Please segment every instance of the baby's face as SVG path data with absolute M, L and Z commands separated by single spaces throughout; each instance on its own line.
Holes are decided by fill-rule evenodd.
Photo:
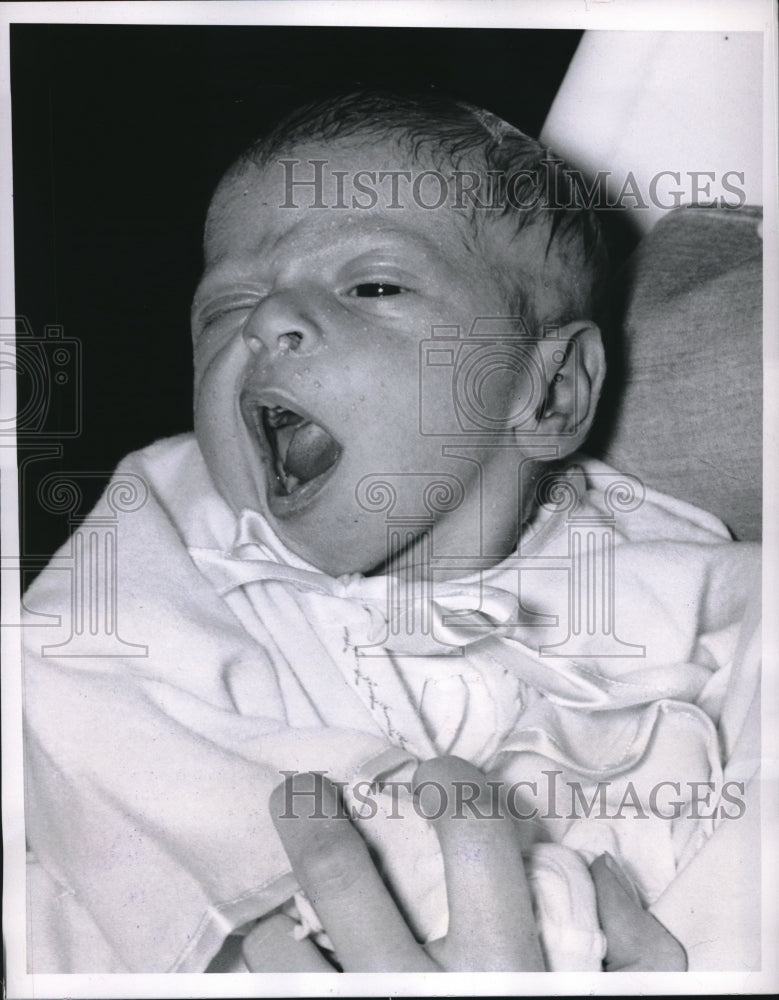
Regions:
M 400 207 L 390 208 L 386 197 L 371 209 L 315 208 L 309 187 L 293 191 L 297 207 L 281 207 L 288 197 L 282 165 L 275 162 L 225 182 L 215 196 L 207 225 L 205 271 L 193 304 L 196 381 L 195 415 L 198 440 L 217 487 L 236 512 L 253 508 L 268 517 L 278 535 L 296 553 L 330 574 L 374 571 L 387 561 L 387 516 L 358 501 L 357 486 L 367 476 L 390 478 L 399 497 L 394 513 L 429 518 L 421 484 L 441 473 L 458 478 L 465 496 L 457 509 L 437 516 L 434 540 L 437 554 L 463 554 L 463 539 L 487 535 L 488 549 L 512 550 L 519 514 L 516 498 L 517 456 L 513 450 L 463 438 L 453 414 L 451 379 L 426 380 L 424 405 L 438 414 L 452 414 L 452 439 L 425 434 L 420 427 L 420 346 L 437 326 L 457 327 L 466 335 L 477 317 L 508 316 L 505 287 L 493 256 L 489 261 L 468 244 L 468 222 L 450 209 L 426 210 L 400 190 Z M 311 177 L 310 159 L 325 159 L 325 203 L 337 202 L 331 171 L 346 171 L 344 202 L 351 203 L 350 177 L 356 169 L 409 169 L 386 146 L 343 143 L 295 149 L 297 178 Z M 510 414 L 518 386 L 499 374 L 485 382 L 486 404 L 497 421 Z M 444 453 L 444 446 L 465 442 L 469 447 L 457 457 Z M 488 482 L 490 500 L 482 500 Z

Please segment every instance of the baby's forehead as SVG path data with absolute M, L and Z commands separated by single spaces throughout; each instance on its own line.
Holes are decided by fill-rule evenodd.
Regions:
M 230 167 L 216 191 L 232 194 L 234 186 L 244 183 L 263 190 L 269 200 L 278 201 L 291 207 L 309 204 L 314 208 L 339 206 L 353 194 L 355 185 L 365 193 L 359 207 L 364 211 L 380 206 L 391 197 L 402 202 L 413 192 L 414 180 L 431 169 L 432 161 L 418 149 L 413 150 L 396 134 L 377 135 L 367 132 L 327 139 L 315 138 L 276 146 L 269 150 L 257 149 L 251 157 L 244 156 Z M 374 205 L 370 192 L 371 187 L 377 190 L 386 186 L 388 198 L 379 197 Z
M 530 227 L 518 240 L 515 223 L 503 212 L 487 209 L 476 215 L 444 162 L 434 163 L 418 145 L 412 149 L 395 135 L 378 136 L 368 133 L 325 140 L 316 138 L 279 147 L 268 155 L 241 159 L 225 176 L 212 202 L 206 229 L 206 262 L 262 243 L 266 247 L 273 243 L 273 234 L 283 237 L 296 227 L 314 228 L 338 244 L 353 236 L 356 243 L 369 230 L 384 234 L 386 246 L 402 246 L 405 240 L 426 239 L 434 242 L 438 258 L 445 257 L 453 269 L 461 271 L 474 267 L 475 258 L 493 268 L 512 289 L 518 280 L 517 268 L 537 269 L 527 258 L 538 259 L 543 251 L 543 227 Z
M 224 176 L 211 202 L 206 228 L 206 244 L 224 242 L 251 230 L 253 218 L 283 230 L 298 225 L 316 225 L 335 234 L 349 229 L 360 233 L 367 225 L 393 233 L 438 232 L 447 228 L 458 230 L 458 246 L 472 242 L 474 231 L 470 214 L 459 201 L 451 178 L 431 166 L 430 162 L 410 152 L 392 139 L 365 135 L 331 140 L 312 140 L 282 147 L 269 155 L 239 160 Z

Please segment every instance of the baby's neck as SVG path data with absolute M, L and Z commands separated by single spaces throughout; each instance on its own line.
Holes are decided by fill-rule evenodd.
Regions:
M 442 582 L 459 579 L 496 566 L 516 553 L 521 531 L 515 531 L 501 540 L 501 544 L 494 547 L 493 552 L 486 554 L 477 552 L 469 553 L 464 545 L 444 553 L 440 546 L 435 545 L 434 531 L 426 531 L 417 536 L 412 543 L 393 552 L 389 558 L 362 575 L 369 577 L 390 576 L 405 580 L 419 582 L 432 580 Z

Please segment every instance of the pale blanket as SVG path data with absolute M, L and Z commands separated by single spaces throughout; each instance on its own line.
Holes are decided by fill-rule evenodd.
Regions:
M 110 488 L 79 537 L 102 539 L 109 524 L 116 533 L 116 613 L 123 650 L 74 647 L 71 598 L 76 540 L 60 551 L 26 596 L 27 826 L 30 850 L 31 971 L 198 971 L 204 969 L 230 933 L 289 900 L 297 888 L 265 806 L 281 771 L 316 769 L 342 781 L 407 780 L 418 760 L 446 752 L 467 757 L 496 780 L 530 782 L 516 800 L 536 817 L 522 824 L 542 939 L 551 968 L 592 967 L 602 952 L 584 862 L 606 849 L 621 860 L 647 905 L 660 898 L 720 824 L 735 828 L 749 821 L 722 791 L 726 780 L 749 781 L 758 766 L 757 750 L 742 747 L 757 689 L 757 644 L 741 634 L 741 622 L 759 574 L 756 545 L 730 544 L 719 522 L 687 505 L 647 491 L 643 503 L 612 519 L 614 471 L 588 459 L 568 471 L 566 482 L 577 507 L 541 510 L 513 558 L 485 572 L 438 586 L 428 607 L 435 624 L 433 636 L 387 637 L 387 578 L 328 578 L 287 551 L 258 516 L 247 511 L 237 521 L 214 490 L 193 438 L 186 436 L 157 444 L 122 462 L 113 483 L 141 476 L 149 496 L 139 509 L 119 514 Z M 446 931 L 445 889 L 438 843 L 425 821 L 406 807 L 402 824 L 378 817 L 362 823 L 420 940 L 430 940 Z M 573 512 L 579 539 L 614 539 L 613 630 L 596 621 L 572 630 L 569 603 Z M 710 794 L 695 805 L 693 782 L 711 782 Z M 431 640 L 451 655 L 430 657 Z M 34 615 L 60 615 L 60 626 Z M 550 853 L 549 840 L 570 849 Z M 588 819 L 581 804 L 596 803 Z

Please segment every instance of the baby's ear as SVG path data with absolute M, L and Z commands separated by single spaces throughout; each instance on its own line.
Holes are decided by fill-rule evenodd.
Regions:
M 588 320 L 575 320 L 557 329 L 553 336 L 547 336 L 538 342 L 546 385 L 546 397 L 537 410 L 537 432 L 540 437 L 557 439 L 560 457 L 573 452 L 581 446 L 591 426 L 605 375 L 605 357 L 600 329 Z

